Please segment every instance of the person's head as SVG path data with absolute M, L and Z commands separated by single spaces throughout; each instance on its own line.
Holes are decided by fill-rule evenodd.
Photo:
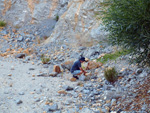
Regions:
M 81 63 L 85 62 L 85 58 L 83 57 L 82 57 L 79 59 Z

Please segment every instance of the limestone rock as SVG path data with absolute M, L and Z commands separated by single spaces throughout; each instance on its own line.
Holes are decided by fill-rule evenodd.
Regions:
M 61 70 L 59 66 L 58 65 L 54 65 L 53 70 L 53 72 L 60 73 L 61 73 Z
M 57 92 L 60 94 L 65 94 L 66 96 L 67 92 L 63 90 Z
M 103 65 L 102 63 L 93 61 L 89 61 L 87 66 L 86 69 L 87 70 L 95 69 Z
M 49 73 L 48 75 L 53 77 L 57 76 L 58 73 L 56 72 L 51 72 L 53 73 Z
M 22 100 L 16 100 L 16 104 L 20 104 L 23 103 Z
M 45 105 L 43 108 L 44 111 L 48 112 L 52 112 L 58 110 L 58 105 L 56 104 L 52 104 L 54 105 Z
M 82 76 L 79 76 L 79 80 L 84 81 L 86 80 L 86 77 L 84 75 L 80 75 Z
M 111 104 L 111 106 L 115 106 L 116 104 L 116 99 L 112 99 Z
M 72 82 L 75 82 L 77 79 L 73 77 L 69 80 Z
M 41 73 L 36 76 L 40 77 L 48 77 L 48 74 L 46 73 Z
M 67 69 L 70 71 L 73 64 L 75 60 L 66 60 L 65 62 L 61 64 L 61 66 L 64 70 Z
M 80 113 L 95 113 L 93 111 L 88 108 L 85 108 L 81 110 Z
M 17 58 L 23 58 L 27 55 L 23 53 L 19 53 L 21 54 L 18 54 L 14 57 Z
M 74 89 L 73 88 L 69 86 L 63 86 L 63 87 L 66 91 L 70 91 Z
M 7 20 L 5 21 L 9 21 L 13 26 L 19 27 L 24 25 L 25 24 L 27 25 L 31 23 L 37 23 L 43 20 L 45 20 L 49 18 L 56 18 L 56 15 L 60 16 L 67 10 L 67 6 L 68 0 L 59 1 L 53 0 L 42 2 L 44 1 L 35 1 L 37 2 L 30 0 L 24 1 L 22 0 L 18 2 L 17 0 L 9 1 L 5 3 L 5 2 L 6 1 L 2 0 L 0 6 L 1 4 L 0 11 L 0 15 L 3 15 L 1 18 Z M 4 5 L 7 3 L 7 6 Z M 62 4 L 63 2 L 63 6 Z M 2 14 L 1 13 L 2 11 Z M 17 18 L 19 19 L 16 19 Z

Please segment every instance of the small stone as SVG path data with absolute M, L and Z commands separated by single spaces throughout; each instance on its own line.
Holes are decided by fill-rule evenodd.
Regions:
M 142 73 L 143 70 L 144 69 L 140 68 L 136 70 L 137 75 L 138 74 Z
M 14 86 L 12 85 L 14 84 L 10 84 L 10 87 Z
M 42 93 L 42 89 L 37 89 L 39 90 L 36 90 L 37 95 L 38 94 Z
M 35 80 L 35 78 L 32 78 L 32 80 Z
M 82 113 L 95 113 L 93 111 L 88 108 L 84 108 L 79 112 Z
M 52 112 L 55 113 L 63 113 L 60 111 L 54 111 L 56 112 Z
M 43 109 L 46 113 L 50 111 L 49 108 L 50 110 L 49 106 L 50 107 L 49 105 L 45 105 L 43 108 Z
M 70 91 L 74 89 L 73 88 L 69 86 L 63 86 L 63 87 L 66 91 Z
M 89 94 L 90 92 L 90 90 L 83 90 L 84 95 L 85 94 Z
M 46 105 L 43 107 L 44 111 L 48 112 L 53 111 L 59 110 L 58 109 L 58 105 L 56 104 L 52 104 L 54 105 Z
M 28 38 L 24 41 L 29 42 L 30 40 L 30 38 Z
M 69 80 L 72 82 L 75 82 L 77 79 L 73 77 Z
M 109 113 L 118 113 L 116 111 L 112 111 Z
M 17 58 L 24 58 L 26 55 L 23 53 L 19 53 L 21 54 L 18 54 L 14 57 Z
M 111 104 L 111 106 L 115 106 L 116 104 L 116 99 L 112 99 Z
M 56 77 L 58 73 L 56 72 L 51 72 L 53 73 L 49 73 L 49 76 L 55 77 L 55 75 Z
M 79 76 L 79 80 L 84 81 L 85 81 L 86 77 L 84 75 L 80 75 L 82 76 Z
M 43 65 L 44 68 L 48 68 L 50 66 L 46 65 Z
M 8 74 L 8 76 L 12 76 L 12 74 Z
M 65 102 L 65 105 L 69 105 L 73 102 L 70 100 L 69 100 Z
M 46 73 L 42 73 L 37 75 L 39 77 L 48 77 L 48 74 Z
M 24 92 L 20 92 L 19 95 L 24 95 Z
M 4 94 L 9 94 L 11 92 L 7 91 L 4 91 Z
M 14 70 L 14 66 L 11 66 L 11 70 Z
M 35 68 L 29 68 L 29 70 L 35 70 Z
M 142 105 L 142 108 L 140 108 L 144 111 L 146 111 L 147 107 L 148 108 L 146 104 Z
M 92 83 L 87 83 L 89 84 L 84 84 L 84 87 L 92 87 Z
M 32 57 L 28 56 L 25 58 L 25 61 L 29 61 L 31 58 Z
M 40 100 L 40 98 L 38 98 L 34 101 L 37 102 L 41 101 Z
M 150 89 L 149 91 L 146 93 L 150 93 Z
M 110 109 L 108 106 L 107 106 L 105 106 L 105 108 L 107 111 L 108 113 Z
M 60 94 L 65 94 L 66 96 L 67 92 L 63 90 L 57 92 Z
M 23 42 L 23 37 L 21 36 L 20 36 L 17 41 L 21 42 L 22 40 Z
M 20 104 L 23 103 L 22 100 L 16 100 L 16 104 Z
M 147 76 L 147 74 L 148 73 L 144 72 L 140 74 L 139 77 L 142 78 Z

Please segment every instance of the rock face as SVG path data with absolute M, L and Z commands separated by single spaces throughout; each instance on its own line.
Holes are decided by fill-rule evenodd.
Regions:
M 59 16 L 63 14 L 66 10 L 67 8 L 68 0 L 35 0 L 2 0 L 0 2 L 0 14 L 1 16 L 0 17 L 11 23 L 13 23 L 14 26 L 22 25 L 32 23 L 36 23 L 42 20 L 44 20 L 50 18 L 54 18 L 58 15 Z
M 59 45 L 61 45 L 65 43 L 73 48 L 75 48 L 79 46 L 86 46 L 88 47 L 98 42 L 98 40 L 100 40 L 104 38 L 104 37 L 107 33 L 102 30 L 103 26 L 101 25 L 101 21 L 93 17 L 96 17 L 96 14 L 94 13 L 98 12 L 97 5 L 99 0 L 70 0 L 68 4 L 68 8 L 66 12 L 61 16 L 57 24 L 56 25 L 54 30 L 50 37 L 46 42 L 48 44 L 52 41 L 55 47 L 55 43 L 59 43 Z
M 59 51 L 61 49 L 62 45 L 72 50 L 72 48 L 77 49 L 75 48 L 80 48 L 79 50 L 82 51 L 88 47 L 94 45 L 105 38 L 104 37 L 108 34 L 102 30 L 103 26 L 100 20 L 95 17 L 98 13 L 100 9 L 98 5 L 99 4 L 99 0 L 33 0 L 4 0 L 0 1 L 0 19 L 4 20 L 11 25 L 16 28 L 22 27 L 19 29 L 25 32 L 27 28 L 30 34 L 31 30 L 35 35 L 40 35 L 40 37 L 45 37 L 43 36 L 49 37 L 44 44 L 44 46 L 51 45 L 51 50 L 55 50 L 56 47 Z M 91 52 L 85 56 L 89 57 L 101 54 L 100 53 L 100 52 L 94 49 L 95 50 L 88 50 Z M 18 39 L 18 43 L 22 42 L 23 41 L 30 42 L 30 38 L 29 37 L 25 39 L 25 37 L 19 37 Z M 73 51 L 71 55 L 69 55 L 73 57 L 81 55 L 78 51 Z M 56 23 L 57 19 L 59 21 Z M 25 35 L 20 35 L 23 36 Z

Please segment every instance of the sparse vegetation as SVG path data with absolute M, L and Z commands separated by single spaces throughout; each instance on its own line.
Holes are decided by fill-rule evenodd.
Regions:
M 106 27 L 106 30 L 109 31 L 109 40 L 112 44 L 117 45 L 123 46 L 123 47 L 131 50 L 133 54 L 132 54 L 136 59 L 137 63 L 146 64 L 146 63 L 150 65 L 150 0 L 106 0 L 106 1 L 100 4 L 103 13 L 100 16 L 103 14 L 103 21 Z
M 56 14 L 55 20 L 58 21 L 59 20 L 59 16 L 57 15 Z
M 104 71 L 104 76 L 106 80 L 112 83 L 116 81 L 117 79 L 117 74 L 118 74 L 115 68 L 113 67 L 108 67 L 110 68 L 106 68 Z
M 41 38 L 37 36 L 35 41 L 39 44 L 43 43 L 47 38 L 48 40 L 48 36 L 43 36 L 43 38 Z
M 96 60 L 104 64 L 105 63 L 109 60 L 115 60 L 119 57 L 123 55 L 126 55 L 130 53 L 130 51 L 128 50 L 120 50 L 122 51 L 117 51 L 113 53 L 109 54 L 105 54 L 104 56 L 99 59 Z
M 5 21 L 0 21 L 0 27 L 5 27 L 7 24 Z
M 17 29 L 21 28 L 21 26 L 17 25 L 15 26 L 13 26 Z
M 44 55 L 43 53 L 41 56 L 41 60 L 43 64 L 47 64 L 50 60 L 50 58 L 45 56 Z
M 44 36 L 43 38 L 44 40 L 48 39 L 48 36 Z

